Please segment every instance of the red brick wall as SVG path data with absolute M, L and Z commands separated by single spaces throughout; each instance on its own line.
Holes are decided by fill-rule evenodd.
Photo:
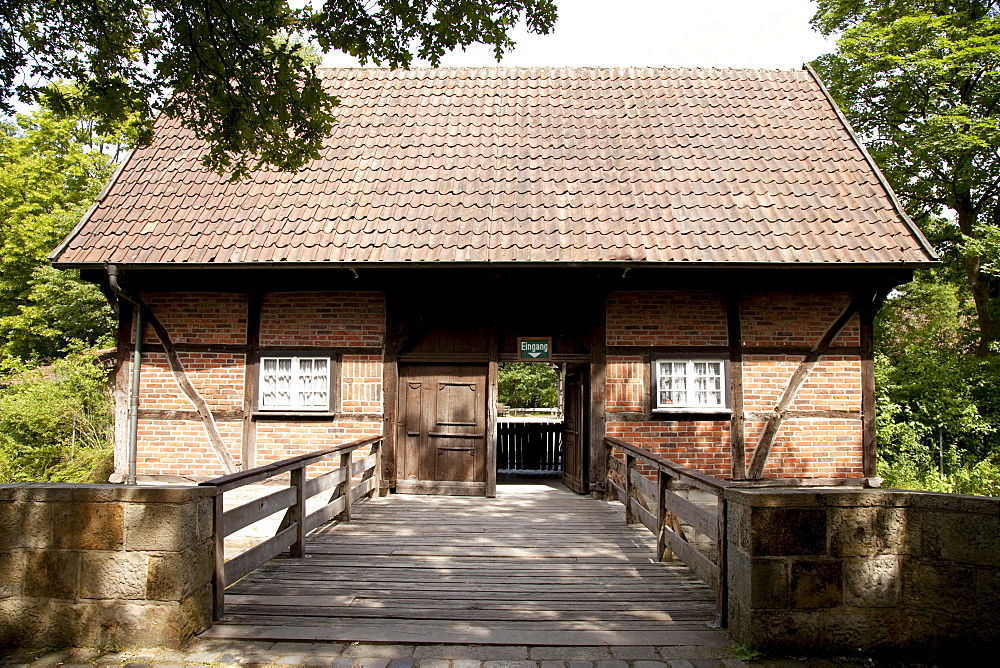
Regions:
M 384 298 L 379 292 L 267 293 L 262 298 L 260 344 L 288 349 L 382 347 L 384 334 Z M 382 433 L 382 354 L 359 355 L 353 352 L 340 356 L 337 416 L 335 420 L 303 421 L 264 417 L 256 420 L 257 464 L 261 464 Z M 247 329 L 247 295 L 210 293 L 159 293 L 142 295 L 177 344 L 245 345 Z M 140 419 L 138 473 L 143 476 L 213 477 L 224 473 L 201 424 L 192 414 L 192 419 Z M 245 354 L 228 351 L 195 352 L 182 350 L 177 353 L 192 384 L 213 411 L 229 411 L 230 415 L 216 418 L 219 431 L 234 459 L 239 463 L 242 446 L 242 422 L 238 418 L 244 404 Z M 181 391 L 161 352 L 146 352 L 143 357 L 140 391 L 140 410 L 193 411 L 194 406 Z M 143 339 L 149 344 L 159 343 L 147 326 Z M 115 466 L 123 472 L 127 462 L 119 461 Z
M 261 309 L 260 346 L 369 347 L 381 347 L 384 339 L 384 295 L 376 292 L 306 292 L 302 293 L 270 293 L 263 296 Z
M 629 292 L 613 293 L 608 297 L 606 334 L 608 346 L 727 345 L 727 325 L 725 304 L 720 296 L 709 292 L 688 290 L 665 292 Z
M 651 374 L 647 367 L 660 346 L 728 346 L 725 304 L 722 296 L 700 291 L 611 293 L 607 308 L 607 342 L 609 349 L 606 383 L 607 434 L 647 448 L 667 458 L 709 474 L 725 477 L 731 476 L 729 419 L 710 416 L 694 421 L 686 414 L 680 420 L 649 412 Z M 824 356 L 807 378 L 791 407 L 793 411 L 845 411 L 857 413 L 859 419 L 835 419 L 824 417 L 791 417 L 782 424 L 764 474 L 768 477 L 856 477 L 862 475 L 861 436 L 861 365 L 857 354 Z M 815 345 L 851 299 L 848 293 L 811 293 L 771 292 L 745 295 L 741 305 L 743 347 L 808 348 Z M 749 463 L 769 410 L 773 409 L 804 354 L 798 352 L 786 355 L 746 353 L 743 364 L 746 458 Z M 859 328 L 856 316 L 834 342 L 833 346 L 859 346 Z M 614 355 L 614 346 L 649 348 L 649 354 Z M 615 420 L 614 413 L 633 414 Z

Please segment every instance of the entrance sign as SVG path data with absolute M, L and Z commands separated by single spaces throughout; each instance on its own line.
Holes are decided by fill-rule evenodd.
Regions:
M 551 361 L 552 350 L 551 337 L 518 337 L 518 361 Z

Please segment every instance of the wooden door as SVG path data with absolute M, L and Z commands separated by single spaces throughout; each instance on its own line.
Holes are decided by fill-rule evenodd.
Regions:
M 586 384 L 586 367 L 581 364 L 568 364 L 566 369 L 564 406 L 563 470 L 562 483 L 577 493 L 585 493 L 589 491 L 585 473 L 588 469 L 587 460 L 587 436 L 588 430 L 585 410 Z
M 450 494 L 455 495 L 483 495 L 487 493 L 486 451 L 488 443 L 486 425 L 487 365 L 414 365 L 400 366 L 399 387 L 397 480 L 396 490 L 400 493 Z

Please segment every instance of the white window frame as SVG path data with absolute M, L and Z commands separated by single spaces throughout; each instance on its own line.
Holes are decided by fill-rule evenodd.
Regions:
M 330 412 L 333 398 L 333 359 L 327 355 L 268 354 L 258 357 L 258 383 L 257 410 L 263 412 Z M 265 405 L 265 395 L 274 388 L 274 384 L 267 381 L 265 368 L 270 360 L 290 360 L 290 368 L 287 374 L 291 376 L 288 386 L 289 403 Z M 326 395 L 326 402 L 307 404 L 302 401 L 301 394 L 305 391 L 319 391 L 318 388 L 304 388 L 311 374 L 302 373 L 300 363 L 304 361 L 320 361 L 326 362 L 326 385 L 323 390 Z
M 651 408 L 654 413 L 731 413 L 729 370 L 729 359 L 718 357 L 662 357 L 652 360 L 652 395 Z M 685 388 L 673 391 L 685 393 L 685 398 L 681 401 L 664 402 L 661 392 L 661 378 L 663 374 L 662 364 L 685 364 L 684 375 L 672 373 L 672 378 L 683 377 L 685 381 Z M 711 387 L 711 383 L 703 390 L 698 390 L 698 378 L 707 374 L 697 374 L 698 364 L 719 364 L 719 374 L 708 376 L 710 378 L 718 378 L 718 389 Z M 719 392 L 719 403 L 697 403 L 697 395 L 699 391 L 709 393 Z

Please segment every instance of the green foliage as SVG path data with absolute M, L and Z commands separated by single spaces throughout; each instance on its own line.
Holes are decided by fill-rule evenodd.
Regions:
M 98 149 L 121 145 L 122 136 L 106 137 L 95 133 L 93 124 L 71 119 L 61 119 L 46 110 L 0 122 L 0 360 L 14 356 L 21 360 L 49 361 L 73 339 L 95 345 L 112 331 L 113 315 L 95 287 L 81 282 L 75 273 L 63 274 L 47 267 L 47 254 L 69 232 L 96 197 L 114 168 L 113 156 Z
M 547 364 L 524 362 L 505 363 L 498 373 L 498 389 L 500 403 L 515 408 L 555 408 L 558 404 L 558 372 Z
M 77 271 L 60 271 L 46 265 L 35 269 L 28 282 L 28 289 L 24 302 L 17 313 L 0 319 L 0 372 L 5 368 L 5 360 L 18 360 L 49 361 L 55 359 L 71 346 L 81 344 L 109 347 L 115 344 L 111 336 L 116 324 L 115 316 L 104 297 L 95 285 L 80 280 Z
M 0 1 L 0 113 L 12 114 L 14 98 L 30 104 L 43 99 L 62 113 L 100 118 L 102 131 L 122 123 L 133 123 L 140 142 L 149 142 L 153 118 L 160 112 L 178 121 L 211 146 L 205 165 L 238 178 L 263 165 L 292 171 L 318 155 L 323 140 L 331 132 L 337 100 L 323 88 L 306 43 L 316 42 L 325 50 L 342 50 L 365 62 L 407 67 L 415 54 L 436 65 L 444 53 L 476 43 L 492 45 L 498 56 L 514 46 L 507 33 L 523 18 L 532 32 L 548 33 L 557 17 L 552 0 L 339 0 L 295 9 L 285 0 L 140 1 L 66 0 L 56 3 L 46 0 Z M 67 80 L 75 84 L 73 91 L 48 88 L 48 81 Z
M 106 482 L 112 450 L 113 434 L 112 410 L 107 381 L 107 373 L 92 352 L 81 351 L 72 354 L 49 367 L 21 370 L 0 379 L 0 483 L 31 481 Z
M 998 370 L 996 357 L 981 358 L 975 354 L 975 335 L 965 324 L 969 319 L 961 286 L 943 279 L 934 272 L 920 272 L 912 283 L 901 288 L 884 306 L 875 325 L 876 349 L 877 425 L 880 460 L 879 471 L 887 486 L 994 494 L 996 466 L 991 459 L 1000 449 L 1000 391 L 995 382 Z M 943 458 L 944 474 L 939 473 Z
M 1000 340 L 1000 276 L 997 272 L 1000 239 L 1000 113 L 1000 7 L 987 0 L 819 0 L 813 25 L 827 36 L 842 31 L 835 53 L 819 58 L 816 66 L 900 197 L 908 213 L 919 223 L 947 260 L 960 268 L 976 307 L 979 331 L 978 354 L 989 355 L 991 344 Z

